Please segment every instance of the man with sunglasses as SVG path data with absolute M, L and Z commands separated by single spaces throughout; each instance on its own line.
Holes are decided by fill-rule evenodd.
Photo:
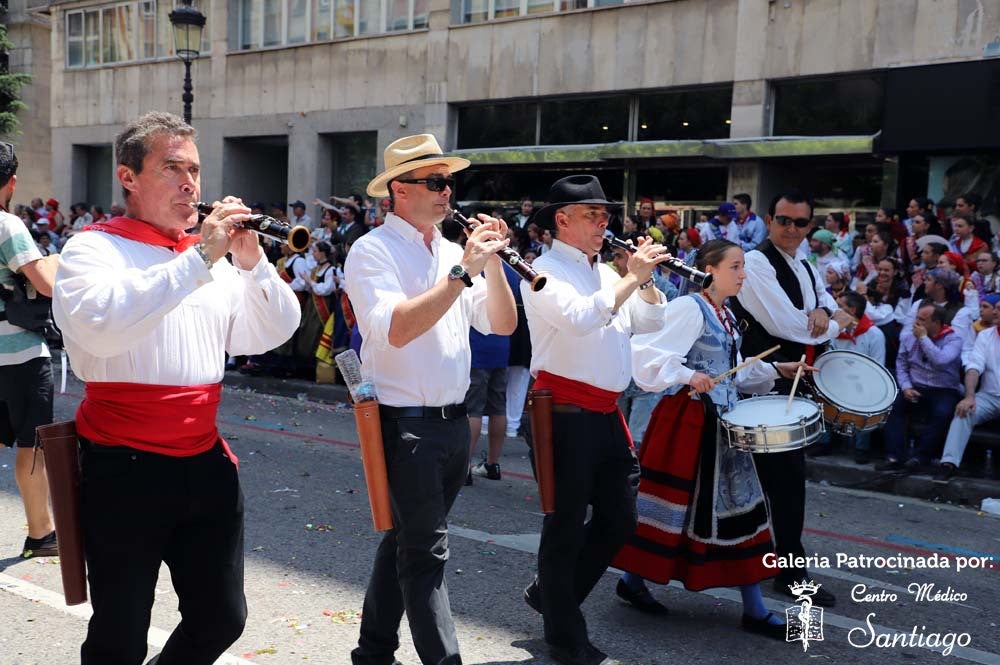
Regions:
M 437 226 L 448 214 L 455 172 L 469 166 L 469 160 L 443 155 L 434 136 L 426 134 L 402 138 L 390 144 L 384 151 L 385 170 L 369 183 L 367 191 L 371 197 L 389 196 L 391 208 L 382 224 L 356 241 L 345 264 L 346 287 L 362 334 L 361 360 L 376 386 L 394 526 L 379 544 L 365 598 L 358 646 L 352 653 L 352 665 L 394 665 L 401 617 L 405 611 L 416 650 L 424 665 L 461 665 L 444 574 L 448 553 L 447 515 L 468 473 L 470 432 L 464 402 L 471 376 L 470 324 L 483 334 L 511 335 L 518 323 L 514 300 L 497 252 L 508 244 L 504 222 L 480 214 L 480 225 L 470 233 L 464 248 L 443 238 Z
M 825 288 L 825 279 L 807 261 L 796 259 L 796 253 L 808 233 L 813 213 L 813 201 L 800 192 L 791 190 L 776 197 L 771 203 L 767 217 L 768 238 L 746 256 L 746 279 L 736 301 L 729 304 L 745 329 L 741 345 L 743 357 L 755 355 L 777 344 L 782 347 L 768 359 L 776 362 L 798 361 L 804 354 L 809 365 L 852 320 L 851 316 L 838 308 L 837 303 Z M 805 486 L 805 451 L 800 449 L 779 453 L 755 454 L 754 460 L 771 513 L 776 553 L 787 560 L 805 555 L 801 540 L 804 523 Z M 808 577 L 804 567 L 782 569 L 775 581 L 775 591 L 793 597 L 788 585 Z M 829 607 L 835 604 L 834 595 L 821 588 L 813 598 L 813 603 Z M 789 381 L 780 381 L 775 384 L 778 392 L 789 392 Z

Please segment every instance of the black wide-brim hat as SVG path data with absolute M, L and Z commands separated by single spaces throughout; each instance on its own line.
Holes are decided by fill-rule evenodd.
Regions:
M 619 208 L 624 204 L 607 200 L 600 182 L 596 176 L 580 174 L 568 176 L 560 179 L 553 184 L 546 199 L 549 203 L 538 211 L 532 216 L 531 221 L 543 229 L 552 229 L 554 225 L 554 215 L 557 210 L 565 206 L 575 204 L 591 204 Z

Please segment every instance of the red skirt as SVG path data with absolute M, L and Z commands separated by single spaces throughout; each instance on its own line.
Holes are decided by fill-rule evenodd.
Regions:
M 693 400 L 684 391 L 664 397 L 653 412 L 639 454 L 642 470 L 638 502 L 639 522 L 636 532 L 614 559 L 615 566 L 661 584 L 679 579 L 689 591 L 752 584 L 775 575 L 776 571 L 763 566 L 763 556 L 773 551 L 768 515 L 750 453 L 731 449 L 719 442 L 717 414 L 710 401 Z

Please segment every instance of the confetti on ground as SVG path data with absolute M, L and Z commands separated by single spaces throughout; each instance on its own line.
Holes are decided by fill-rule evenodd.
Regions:
M 246 417 L 245 415 L 245 420 L 250 421 L 255 421 L 257 420 L 256 416 L 252 415 L 247 415 Z
M 347 625 L 360 623 L 361 617 L 361 612 L 353 609 L 347 609 L 338 611 L 324 610 L 322 615 L 330 617 L 331 622 L 335 624 Z
M 306 524 L 304 528 L 308 531 L 326 532 L 333 531 L 334 527 L 331 525 L 321 525 L 323 524 L 316 525 L 310 524 Z
M 277 654 L 277 650 L 274 646 L 264 648 L 255 650 L 254 653 L 256 655 L 263 655 L 268 654 L 272 655 Z

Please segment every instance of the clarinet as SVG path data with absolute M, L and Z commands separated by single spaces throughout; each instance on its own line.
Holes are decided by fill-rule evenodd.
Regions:
M 244 228 L 260 235 L 286 243 L 294 252 L 299 253 L 308 248 L 312 234 L 306 226 L 298 226 L 292 227 L 286 223 L 264 214 L 251 214 L 249 220 L 238 225 L 237 228 Z M 202 215 L 210 215 L 214 209 L 212 205 L 204 202 L 197 202 L 190 204 Z
M 501 259 L 509 265 L 521 278 L 530 283 L 532 291 L 539 291 L 546 285 L 547 277 L 537 272 L 514 250 L 509 247 L 505 247 L 497 252 Z M 467 230 L 472 231 L 477 227 L 467 218 L 459 212 L 454 210 L 449 210 L 450 215 Z
M 708 288 L 711 284 L 714 277 L 710 274 L 702 272 L 684 263 L 682 260 L 673 257 L 659 264 L 666 269 L 697 285 L 702 288 Z M 604 240 L 613 247 L 623 249 L 630 253 L 634 253 L 637 248 L 630 243 L 613 236 Z

